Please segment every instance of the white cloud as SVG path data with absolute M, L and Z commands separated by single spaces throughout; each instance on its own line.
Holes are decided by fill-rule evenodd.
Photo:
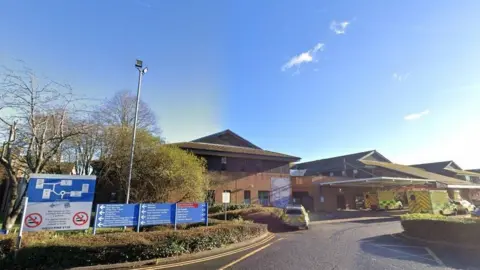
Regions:
M 392 79 L 400 82 L 407 80 L 410 75 L 410 73 L 408 73 L 400 74 L 395 72 L 394 74 L 393 72 Z
M 323 43 L 318 43 L 311 49 L 305 52 L 303 52 L 298 55 L 293 57 L 281 67 L 281 71 L 285 71 L 295 66 L 299 66 L 304 63 L 308 63 L 314 61 L 315 56 L 317 51 L 323 51 L 324 45 Z
M 424 110 L 426 111 L 423 111 L 419 113 L 415 113 L 407 115 L 403 118 L 406 120 L 415 120 L 420 118 L 424 116 L 429 114 L 430 113 L 429 110 Z
M 346 33 L 346 29 L 350 23 L 349 21 L 345 21 L 341 22 L 332 21 L 330 25 L 330 29 L 338 35 L 339 34 L 344 34 Z

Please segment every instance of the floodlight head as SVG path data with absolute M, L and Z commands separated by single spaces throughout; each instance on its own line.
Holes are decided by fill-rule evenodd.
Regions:
M 142 71 L 143 74 L 146 74 L 148 71 L 148 67 L 145 67 Z
M 138 60 L 137 58 L 136 62 L 135 67 L 140 68 L 142 68 L 143 64 L 143 61 L 142 60 Z

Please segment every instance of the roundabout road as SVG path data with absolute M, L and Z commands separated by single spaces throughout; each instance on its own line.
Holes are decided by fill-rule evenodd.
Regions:
M 365 220 L 361 221 L 314 225 L 308 230 L 295 231 L 276 234 L 275 238 L 244 251 L 220 258 L 193 264 L 170 267 L 163 266 L 162 268 L 150 267 L 151 270 L 156 269 L 243 269 L 247 270 L 260 269 L 284 270 L 299 269 L 331 270 L 336 269 L 463 269 L 480 269 L 480 262 L 475 255 L 470 255 L 458 250 L 423 246 L 398 236 L 402 229 L 399 221 L 390 220 Z

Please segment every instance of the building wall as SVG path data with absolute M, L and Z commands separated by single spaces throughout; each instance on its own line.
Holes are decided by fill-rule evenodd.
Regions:
M 272 191 L 271 180 L 272 177 L 290 178 L 289 174 L 282 173 L 262 172 L 258 173 L 236 172 L 219 172 L 208 172 L 214 184 L 215 196 L 215 203 L 222 203 L 222 192 L 228 189 L 231 193 L 230 199 L 232 204 L 241 204 L 246 203 L 244 199 L 245 191 L 250 191 L 250 204 L 263 204 L 259 201 L 258 192 L 261 191 L 268 191 L 270 196 Z

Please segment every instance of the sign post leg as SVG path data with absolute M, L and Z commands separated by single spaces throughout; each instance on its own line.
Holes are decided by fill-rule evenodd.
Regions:
M 93 235 L 97 234 L 96 233 L 98 219 L 99 217 L 98 218 L 99 214 L 99 204 L 97 204 L 96 207 L 95 217 L 93 231 Z
M 205 219 L 206 221 L 205 220 L 206 224 L 205 224 L 208 228 L 208 204 L 209 203 L 205 202 L 205 211 L 206 211 L 205 215 L 206 215 Z
M 228 204 L 224 203 L 224 219 L 226 222 L 227 218 L 227 205 Z
M 17 239 L 17 249 L 20 249 L 21 245 L 22 236 L 24 225 L 25 220 L 25 216 L 27 209 L 28 201 L 28 197 L 25 197 L 23 210 L 20 228 L 19 231 Z
M 175 208 L 174 223 L 174 229 L 176 232 L 177 226 L 177 203 L 175 203 Z
M 138 211 L 137 226 L 137 230 L 136 228 L 137 233 L 139 232 L 141 224 L 141 217 L 142 209 L 142 205 L 140 202 Z

